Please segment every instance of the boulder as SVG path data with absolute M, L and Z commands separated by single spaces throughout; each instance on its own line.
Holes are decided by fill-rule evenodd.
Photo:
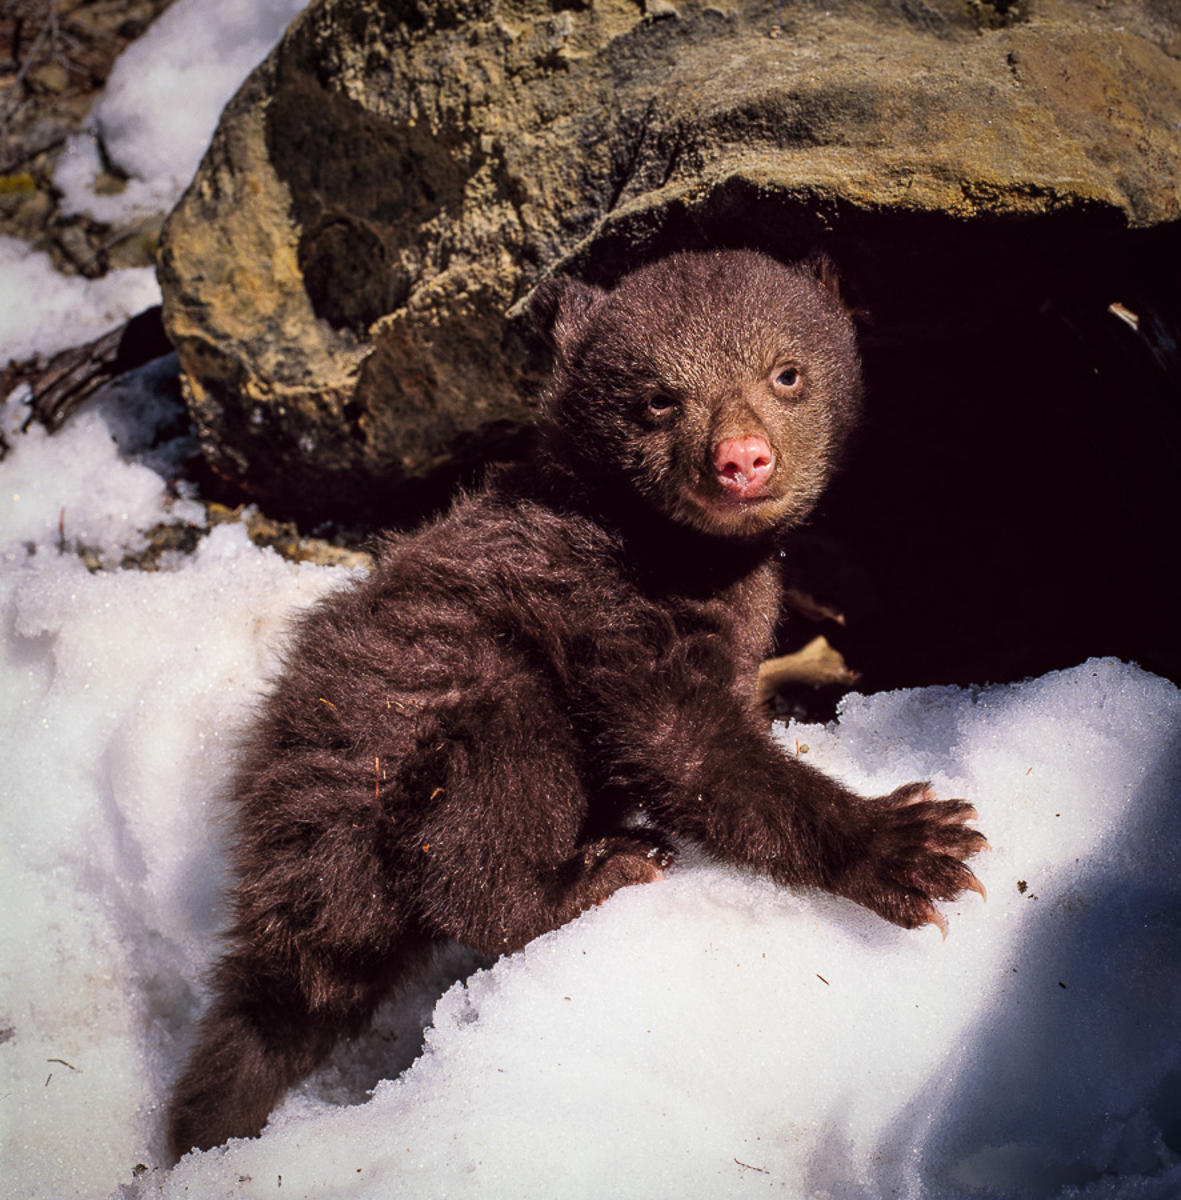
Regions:
M 164 228 L 159 268 L 166 326 L 180 356 L 190 408 L 212 468 L 272 510 L 307 517 L 370 513 L 406 520 L 472 466 L 515 450 L 529 424 L 542 361 L 515 316 L 539 277 L 565 270 L 605 283 L 639 261 L 686 245 L 749 244 L 789 257 L 820 243 L 835 254 L 857 299 L 877 314 L 874 336 L 896 342 L 1015 303 L 1045 274 L 1110 273 L 1130 261 L 1151 265 L 1160 228 L 1175 232 L 1181 211 L 1181 21 L 1167 3 L 1099 5 L 1068 0 L 913 0 L 845 5 L 690 0 L 319 0 L 304 12 L 227 108 L 198 174 Z

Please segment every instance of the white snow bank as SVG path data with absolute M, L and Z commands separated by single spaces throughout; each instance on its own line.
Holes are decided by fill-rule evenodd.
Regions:
M 57 548 L 61 474 L 78 477 L 66 511 L 95 529 L 109 556 L 165 511 L 164 492 L 112 449 L 110 413 L 98 406 L 54 438 L 27 433 L 0 467 L 0 498 L 18 490 L 27 506 L 3 525 L 0 570 L 0 725 L 6 739 L 0 785 L 2 920 L 0 956 L 0 1127 L 5 1128 L 4 1188 L 27 1200 L 75 1197 L 628 1197 L 725 1198 L 767 1193 L 820 1198 L 1171 1200 L 1181 1193 L 1181 887 L 1177 688 L 1132 666 L 1099 660 L 1025 684 L 976 690 L 937 688 L 847 699 L 839 725 L 786 727 L 784 745 L 869 793 L 930 776 L 944 795 L 970 796 L 994 848 L 978 862 L 991 896 L 946 906 L 952 933 L 903 932 L 832 896 L 796 893 L 687 855 L 662 883 L 626 890 L 583 918 L 456 984 L 438 1002 L 423 1054 L 408 1070 L 424 996 L 386 1006 L 372 1034 L 347 1047 L 278 1109 L 264 1136 L 165 1165 L 162 1110 L 203 999 L 201 977 L 214 952 L 224 863 L 223 784 L 289 613 L 347 579 L 346 571 L 292 566 L 225 526 L 167 573 L 89 572 Z M 441 964 L 435 986 L 464 970 L 462 955 Z
M 347 1110 L 315 1098 L 314 1086 L 283 1106 L 262 1139 L 183 1160 L 160 1190 L 164 1196 L 270 1196 L 281 1174 L 283 1194 L 323 1197 L 725 1197 L 767 1193 L 814 1197 L 1175 1197 L 1181 1188 L 1181 1053 L 1176 1022 L 1181 985 L 1176 795 L 1179 694 L 1169 683 L 1113 661 L 1095 661 L 1029 684 L 972 692 L 938 688 L 849 701 L 838 728 L 789 727 L 814 761 L 868 792 L 930 774 L 945 794 L 971 795 L 995 847 L 979 868 L 992 896 L 948 906 L 952 936 L 898 931 L 834 897 L 789 893 L 731 870 L 694 862 L 655 886 L 633 889 L 448 992 L 435 1011 L 425 1054 L 399 1081 L 380 1083 L 370 1103 Z
M 248 706 L 269 667 L 283 614 L 341 578 L 341 573 L 297 568 L 252 546 L 240 525 L 217 528 L 174 572 L 88 572 L 76 556 L 57 552 L 63 507 L 67 538 L 85 538 L 110 561 L 142 543 L 136 527 L 195 514 L 183 501 L 170 507 L 160 475 L 121 457 L 100 400 L 51 438 L 34 426 L 23 436 L 15 432 L 24 406 L 14 399 L 6 407 L 7 433 L 15 448 L 0 465 L 0 632 L 0 726 L 5 736 L 0 788 L 0 913 L 0 1126 L 5 1133 L 2 1194 L 25 1197 L 102 1197 L 130 1178 L 135 1163 L 159 1160 L 157 1104 L 194 1011 L 192 986 L 208 953 L 220 887 L 222 832 L 216 799 Z
M 60 274 L 47 253 L 34 252 L 18 239 L 0 235 L 0 368 L 11 359 L 22 360 L 39 353 L 47 357 L 63 349 L 90 341 L 144 309 L 160 302 L 160 293 L 153 268 L 131 268 L 113 271 L 98 279 Z
M 121 54 L 91 115 L 89 128 L 71 138 L 56 169 L 55 184 L 64 194 L 63 212 L 86 212 L 102 222 L 121 222 L 142 214 L 168 212 L 191 179 L 208 144 L 222 110 L 249 72 L 262 60 L 308 0 L 178 0 Z M 101 137 L 108 159 L 130 177 L 126 187 L 116 195 L 96 194 L 93 184 L 102 167 L 96 136 Z
M 85 406 L 53 436 L 35 421 L 24 435 L 19 432 L 27 417 L 27 387 L 20 389 L 0 408 L 0 430 L 13 449 L 0 466 L 0 560 L 6 569 L 23 566 L 31 547 L 44 556 L 49 547 L 84 547 L 107 566 L 117 565 L 125 553 L 143 548 L 143 531 L 163 520 L 204 522 L 204 509 L 194 501 L 171 502 L 164 479 L 140 458 L 167 467 L 170 455 L 164 451 L 152 455 L 151 433 L 169 418 L 167 409 L 148 389 L 160 371 L 177 368 L 172 357 L 129 380 L 116 384 Z M 182 450 L 193 446 L 186 438 Z

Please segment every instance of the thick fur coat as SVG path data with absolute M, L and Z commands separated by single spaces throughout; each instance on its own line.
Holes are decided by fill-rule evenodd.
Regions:
M 816 885 L 852 899 L 908 928 L 940 919 L 933 903 L 979 885 L 963 860 L 984 844 L 963 801 L 936 801 L 925 784 L 910 784 L 881 799 L 863 799 L 777 748 L 753 702 L 756 667 L 768 651 L 780 601 L 771 535 L 807 515 L 826 482 L 859 409 L 860 377 L 853 327 L 824 262 L 788 267 L 751 251 L 677 255 L 632 273 L 610 292 L 569 281 L 542 285 L 531 312 L 556 355 L 537 453 L 528 463 L 504 470 L 426 529 L 386 540 L 371 575 L 313 608 L 297 625 L 286 667 L 252 736 L 235 789 L 237 886 L 226 952 L 213 977 L 213 998 L 176 1091 L 169 1132 L 176 1153 L 258 1133 L 281 1094 L 319 1062 L 339 1037 L 358 1030 L 433 941 L 453 938 L 490 956 L 514 950 L 629 885 L 659 879 L 681 838 L 788 885 Z

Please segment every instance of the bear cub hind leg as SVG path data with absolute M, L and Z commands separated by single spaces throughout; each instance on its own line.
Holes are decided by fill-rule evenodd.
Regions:
M 426 943 L 414 943 L 401 952 L 397 974 L 384 966 L 367 975 L 356 970 L 335 973 L 321 964 L 305 965 L 302 981 L 293 971 L 261 961 L 254 951 L 231 952 L 221 961 L 214 976 L 215 1000 L 198 1025 L 197 1038 L 173 1095 L 168 1124 L 169 1149 L 178 1158 L 192 1149 L 206 1150 L 233 1137 L 258 1136 L 275 1104 L 292 1087 L 320 1065 L 339 1040 L 361 1032 L 384 997 L 426 957 Z M 318 1003 L 308 1001 L 309 984 L 315 990 Z

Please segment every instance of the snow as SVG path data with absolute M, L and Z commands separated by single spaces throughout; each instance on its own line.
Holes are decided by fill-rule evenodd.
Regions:
M 247 75 L 265 56 L 295 16 L 306 6 L 307 0 L 177 0 L 118 59 L 85 130 L 71 138 L 58 164 L 54 183 L 64 193 L 63 212 L 85 212 L 99 220 L 113 223 L 170 210 L 192 177 L 207 146 L 221 111 Z M 103 169 L 99 139 L 109 161 L 129 177 L 126 188 L 114 195 L 96 193 L 93 182 Z
M 95 338 L 161 299 L 153 268 L 130 268 L 114 271 L 97 280 L 57 273 L 48 254 L 31 250 L 20 240 L 0 235 L 0 368 L 11 359 L 24 360 L 39 352 L 46 356 Z
M 120 567 L 156 522 L 199 521 L 199 505 L 168 482 L 189 443 L 175 438 L 164 363 L 95 398 L 52 438 L 27 419 L 27 388 L 7 399 L 0 414 L 10 451 L 0 463 L 0 1069 L 1 1194 L 28 1200 L 257 1197 L 546 1197 L 723 1198 L 770 1194 L 821 1200 L 1174 1200 L 1181 1192 L 1181 834 L 1178 688 L 1129 664 L 1100 659 L 1016 685 L 849 696 L 832 726 L 779 726 L 782 745 L 869 794 L 918 777 L 975 803 L 993 848 L 977 862 L 990 894 L 945 906 L 951 933 L 903 932 L 830 895 L 792 892 L 687 851 L 662 882 L 632 889 L 490 966 L 448 946 L 416 991 L 385 1006 L 372 1029 L 282 1102 L 262 1136 L 168 1163 L 161 1127 L 170 1085 L 191 1037 L 223 913 L 228 777 L 256 699 L 273 673 L 288 618 L 351 577 L 347 570 L 291 564 L 251 544 L 240 525 L 217 526 L 191 555 L 166 557 L 154 573 Z M 180 0 L 120 62 L 96 114 L 113 156 L 138 175 L 118 204 L 165 204 L 191 172 L 221 102 L 299 4 Z M 0 357 L 74 345 L 149 302 L 143 272 L 63 282 L 40 256 L 0 240 Z M 195 124 L 172 90 L 200 85 L 207 111 Z M 68 187 L 87 206 L 85 170 Z M 223 75 L 224 51 L 249 47 Z

